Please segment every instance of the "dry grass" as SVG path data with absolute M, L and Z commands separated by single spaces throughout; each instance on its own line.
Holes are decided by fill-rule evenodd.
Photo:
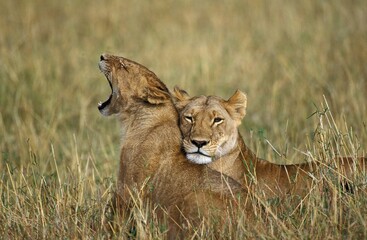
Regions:
M 291 1 L 287 0 L 265 1 L 160 1 L 152 3 L 136 1 L 49 1 L 1 0 L 0 5 L 0 175 L 0 236 L 13 239 L 62 238 L 100 238 L 108 236 L 102 225 L 104 208 L 114 188 L 119 148 L 119 125 L 115 119 L 102 119 L 96 108 L 98 101 L 107 97 L 109 90 L 96 66 L 100 52 L 108 52 L 123 55 L 150 67 L 170 88 L 177 84 L 193 94 L 212 94 L 228 97 L 238 88 L 248 93 L 248 113 L 241 129 L 248 144 L 261 156 L 276 162 L 297 162 L 312 158 L 326 161 L 336 154 L 356 156 L 365 154 L 367 138 L 366 116 L 367 84 L 367 2 L 363 0 L 345 1 Z M 297 238 L 366 238 L 367 197 L 361 186 L 363 179 L 356 179 L 357 185 L 355 195 L 343 194 L 334 183 L 339 174 L 323 171 L 308 198 L 297 206 L 281 203 L 269 203 L 269 208 L 259 217 L 257 226 L 249 225 L 245 217 L 227 228 L 230 233 L 225 237 Z M 160 238 L 164 235 L 156 225 L 150 225 L 150 208 L 144 212 L 147 223 L 139 220 L 141 237 Z M 195 236 L 210 238 L 207 234 L 208 226 L 201 226 Z M 129 231 L 126 222 L 119 222 L 121 230 L 116 237 Z M 328 186 L 329 191 L 317 191 L 322 186 Z M 321 142 L 316 136 L 321 132 L 324 136 Z M 273 151 L 270 143 L 280 154 Z M 327 109 L 324 95 L 329 105 Z

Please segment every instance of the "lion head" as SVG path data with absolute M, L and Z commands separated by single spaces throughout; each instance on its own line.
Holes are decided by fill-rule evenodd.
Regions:
M 197 164 L 208 164 L 231 152 L 237 145 L 238 131 L 238 127 L 246 113 L 246 107 L 247 99 L 245 94 L 238 90 L 227 101 L 217 96 L 208 96 L 190 97 L 185 91 L 175 87 L 173 94 L 175 105 L 179 112 L 179 124 L 183 139 L 183 146 L 187 159 Z
M 171 100 L 169 92 L 164 83 L 160 81 L 154 73 L 145 67 L 131 60 L 125 58 L 107 54 L 102 54 L 100 57 L 99 68 L 106 77 L 111 88 L 111 94 L 107 100 L 98 104 L 99 111 L 105 116 L 127 112 L 136 106 L 136 102 L 143 104 L 154 105 L 163 103 Z

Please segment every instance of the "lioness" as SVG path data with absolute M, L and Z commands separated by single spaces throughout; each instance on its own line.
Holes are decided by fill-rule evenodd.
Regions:
M 123 131 L 118 179 L 117 186 L 118 198 L 128 207 L 132 191 L 144 191 L 143 197 L 160 206 L 167 211 L 170 219 L 170 230 L 177 229 L 176 224 L 180 225 L 188 220 L 198 223 L 204 218 L 214 215 L 216 219 L 223 223 L 226 219 L 229 204 L 237 204 L 239 200 L 235 196 L 240 196 L 242 201 L 247 195 L 241 185 L 232 179 L 227 177 L 223 178 L 221 174 L 203 165 L 194 164 L 187 161 L 181 149 L 181 135 L 178 125 L 178 114 L 171 99 L 171 95 L 164 83 L 160 81 L 156 75 L 145 67 L 126 58 L 105 54 L 100 56 L 99 68 L 107 79 L 112 91 L 108 99 L 98 106 L 100 112 L 105 116 L 116 114 L 121 122 Z M 169 231 L 170 237 L 175 237 L 175 230 Z
M 289 165 L 278 165 L 259 158 L 246 146 L 241 135 L 238 131 L 238 127 L 246 113 L 246 109 L 247 99 L 245 94 L 237 90 L 232 97 L 227 100 L 214 96 L 207 96 L 191 97 L 183 90 L 176 87 L 173 94 L 175 100 L 175 104 L 180 114 L 180 119 L 179 124 L 183 136 L 182 143 L 187 159 L 191 162 L 198 164 L 205 164 L 212 169 L 219 171 L 231 177 L 241 183 L 247 188 L 252 187 L 256 187 L 266 198 L 275 197 L 282 197 L 289 193 L 296 194 L 303 196 L 308 191 L 312 181 L 311 174 L 315 169 L 315 163 L 309 163 Z M 360 158 L 355 162 L 350 158 L 338 158 L 338 167 L 340 172 L 345 175 L 347 180 L 355 172 L 356 167 L 365 174 L 367 165 L 364 157 Z

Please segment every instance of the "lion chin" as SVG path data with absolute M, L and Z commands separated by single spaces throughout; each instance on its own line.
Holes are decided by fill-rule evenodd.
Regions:
M 187 153 L 186 156 L 187 159 L 192 162 L 196 164 L 208 164 L 212 162 L 212 158 L 208 156 L 203 155 L 199 153 Z

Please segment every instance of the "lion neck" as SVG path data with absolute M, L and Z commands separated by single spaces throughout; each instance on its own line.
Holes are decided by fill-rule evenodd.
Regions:
M 149 107 L 137 107 L 132 111 L 126 114 L 127 118 L 121 118 L 122 123 L 124 130 L 121 145 L 120 162 L 118 184 L 120 186 L 129 185 L 143 186 L 147 179 L 155 176 L 160 169 L 166 169 L 175 163 L 171 160 L 176 158 L 172 156 L 180 155 L 181 135 L 178 125 L 178 114 L 172 103 L 168 102 L 159 106 Z M 185 160 L 183 153 L 181 158 L 176 160 Z
M 159 106 L 149 107 L 144 106 L 144 103 L 140 103 L 132 108 L 127 109 L 125 112 L 120 115 L 120 119 L 122 124 L 123 131 L 122 136 L 122 142 L 126 141 L 129 139 L 135 139 L 134 141 L 136 142 L 136 138 L 143 140 L 154 133 L 158 131 L 161 135 L 165 133 L 168 135 L 170 140 L 176 140 L 170 143 L 174 145 L 180 146 L 180 133 L 178 127 L 178 114 L 172 102 L 168 102 L 164 103 Z M 165 141 L 160 140 L 154 143 L 158 145 L 162 144 L 166 144 Z M 165 129 L 160 127 L 163 125 L 168 127 Z M 172 133 L 172 128 L 175 129 Z
M 257 159 L 256 155 L 247 147 L 240 133 L 238 133 L 236 143 L 232 149 L 225 155 L 217 159 L 213 162 L 207 165 L 212 169 L 220 172 L 231 177 L 240 183 L 243 182 L 244 174 L 245 173 L 249 172 L 249 166 L 255 166 Z
M 247 164 L 251 163 L 252 164 L 257 163 L 255 162 L 259 160 L 258 159 L 255 153 L 249 148 L 248 148 L 243 139 L 242 135 L 239 132 L 238 137 L 238 148 L 240 152 L 240 153 L 238 156 L 238 158 L 242 160 L 242 161 L 247 163 Z

